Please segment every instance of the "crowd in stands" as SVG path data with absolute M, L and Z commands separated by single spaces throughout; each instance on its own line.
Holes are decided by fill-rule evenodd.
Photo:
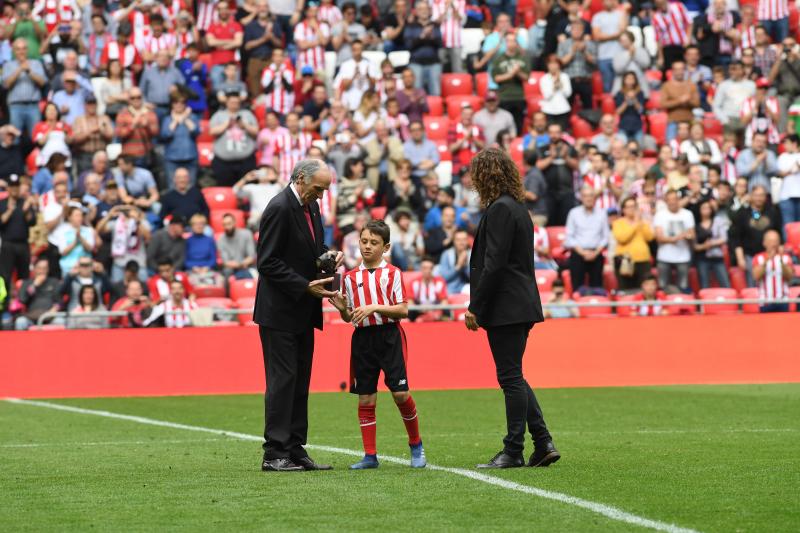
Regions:
M 519 166 L 535 231 L 535 270 L 549 317 L 612 313 L 603 307 L 573 308 L 568 303 L 634 299 L 639 305 L 615 310 L 617 315 L 694 313 L 694 307 L 664 304 L 677 299 L 758 297 L 769 300 L 754 311 L 787 311 L 795 307 L 779 300 L 798 296 L 800 237 L 800 55 L 797 7 L 789 0 L 580 0 L 238 0 L 0 0 L 0 308 L 5 328 L 28 329 L 47 311 L 68 311 L 47 321 L 48 327 L 179 327 L 211 321 L 206 310 L 215 309 L 222 323 L 246 323 L 250 317 L 219 314 L 218 309 L 253 306 L 260 213 L 284 187 L 295 164 L 308 156 L 328 161 L 335 183 L 321 201 L 326 245 L 344 251 L 347 269 L 359 265 L 358 234 L 370 217 L 387 219 L 393 232 L 390 261 L 405 270 L 408 296 L 417 304 L 463 303 L 468 300 L 470 245 L 484 208 L 470 183 L 469 162 L 485 146 L 505 149 Z M 460 313 L 437 310 L 414 314 L 417 321 L 457 318 Z M 100 310 L 124 311 L 111 318 L 91 313 Z

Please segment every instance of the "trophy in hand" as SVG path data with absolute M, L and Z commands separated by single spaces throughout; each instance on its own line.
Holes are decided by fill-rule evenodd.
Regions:
M 333 251 L 329 251 L 324 253 L 316 259 L 317 272 L 317 279 L 324 279 L 333 277 L 333 281 L 325 285 L 325 289 L 336 292 L 340 291 L 341 281 L 341 275 L 335 271 L 337 270 L 336 261 L 337 253 Z

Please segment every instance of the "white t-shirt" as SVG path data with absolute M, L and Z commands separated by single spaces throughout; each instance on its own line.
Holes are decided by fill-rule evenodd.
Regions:
M 790 173 L 783 177 L 780 195 L 780 201 L 793 198 L 800 198 L 800 152 L 795 153 L 784 153 L 779 156 L 777 163 L 779 173 L 783 174 Z
M 354 111 L 360 106 L 362 97 L 371 84 L 370 79 L 375 80 L 379 78 L 380 74 L 377 70 L 368 60 L 363 58 L 358 63 L 352 58 L 342 63 L 334 84 L 338 88 L 345 79 L 353 79 L 358 72 L 358 77 L 342 95 L 343 102 L 349 110 Z
M 665 236 L 672 237 L 676 236 L 695 226 L 694 218 L 690 211 L 682 208 L 675 214 L 668 209 L 664 209 L 656 213 L 653 222 L 654 228 L 660 228 Z M 688 263 L 691 259 L 691 252 L 690 241 L 685 239 L 675 243 L 669 243 L 659 244 L 657 256 L 658 261 L 669 263 Z

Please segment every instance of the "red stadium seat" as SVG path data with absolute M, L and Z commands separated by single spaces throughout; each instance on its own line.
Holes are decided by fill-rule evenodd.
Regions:
M 198 59 L 201 63 L 205 64 L 209 73 L 214 65 L 214 62 L 211 53 L 202 53 L 198 55 Z
M 235 193 L 231 187 L 207 187 L 201 190 L 210 210 L 227 209 L 237 209 L 237 198 Z
M 413 282 L 422 278 L 422 273 L 418 271 L 409 271 L 407 272 L 403 272 L 402 276 L 403 286 L 407 299 L 413 299 Z
M 253 279 L 234 279 L 229 281 L 230 298 L 235 301 L 248 297 L 255 297 L 257 290 L 257 281 Z
M 739 297 L 743 299 L 759 299 L 759 292 L 757 288 L 745 288 L 739 291 Z M 760 305 L 756 303 L 757 304 L 742 304 L 742 309 L 743 313 L 748 314 L 756 314 L 760 313 Z
M 442 97 L 438 96 L 427 96 L 428 112 L 429 116 L 442 116 L 444 112 L 444 108 L 443 104 Z
M 737 267 L 732 267 L 728 269 L 729 280 L 732 288 L 738 291 L 740 291 L 747 288 L 746 276 L 745 271 Z
M 706 113 L 703 119 L 703 123 L 706 136 L 719 136 L 723 135 L 723 126 L 720 120 L 712 113 Z
M 452 161 L 452 155 L 447 144 L 446 139 L 440 139 L 433 141 L 436 143 L 438 152 L 440 157 L 440 161 Z
M 545 72 L 539 71 L 532 71 L 523 86 L 525 98 L 529 97 L 534 96 L 541 98 L 542 96 L 540 85 L 540 81 Z
M 489 81 L 487 72 L 480 72 L 475 75 L 476 93 L 483 98 L 488 90 L 488 83 Z
M 566 237 L 566 226 L 549 226 L 545 229 L 547 230 L 551 256 L 557 261 L 562 261 L 566 259 L 566 252 L 564 248 L 564 244 Z M 571 294 L 570 290 L 567 294 Z
M 594 71 L 592 74 L 592 90 L 593 100 L 596 106 L 598 105 L 604 93 L 603 88 L 603 82 L 602 77 L 599 71 Z
M 535 271 L 535 277 L 536 281 L 539 291 L 551 291 L 553 282 L 558 278 L 558 272 L 553 270 L 546 270 L 540 269 Z
M 661 94 L 659 90 L 654 90 L 650 92 L 649 100 L 646 101 L 645 106 L 646 111 L 661 111 Z
M 667 114 L 664 112 L 652 113 L 647 117 L 649 126 L 649 134 L 654 137 L 656 141 L 659 145 L 666 143 Z
M 257 120 L 260 128 L 262 129 L 265 127 L 266 113 L 266 104 L 261 104 L 256 106 L 252 109 L 253 113 Z
M 695 306 L 688 304 L 664 307 L 669 315 L 691 315 L 695 314 Z M 680 294 L 672 294 L 664 297 L 664 300 L 671 302 L 686 302 L 694 298 L 691 296 Z
M 441 94 L 443 98 L 454 95 L 473 95 L 473 83 L 471 75 L 467 73 L 446 73 L 441 75 Z
M 800 255 L 800 222 L 792 222 L 785 225 L 785 231 L 787 236 L 786 241 L 786 247 L 790 249 L 797 254 Z
M 565 293 L 567 296 L 572 295 L 578 298 L 580 295 L 574 292 L 574 290 L 571 279 L 571 273 L 568 269 L 564 269 L 561 273 L 561 278 L 564 285 Z
M 601 98 L 600 106 L 602 113 L 607 114 L 611 114 L 616 116 L 616 111 L 617 107 L 613 95 L 604 94 Z
M 521 170 L 524 156 L 523 141 L 522 137 L 518 137 L 513 139 L 510 146 L 510 154 L 513 160 Z
M 29 176 L 33 176 L 38 170 L 37 160 L 40 152 L 40 149 L 37 147 L 32 150 L 26 159 L 26 168 Z
M 526 96 L 526 116 L 530 117 L 534 114 L 541 111 L 541 97 L 534 95 L 532 96 Z
M 384 220 L 387 214 L 387 206 L 380 206 L 378 207 L 374 207 L 370 209 L 370 215 L 372 219 L 377 220 Z
M 637 307 L 625 305 L 616 307 L 616 315 L 620 317 L 624 317 L 635 316 L 637 313 Z M 634 302 L 639 300 L 639 294 L 622 294 L 616 296 L 615 300 L 618 302 Z
M 238 327 L 240 326 L 239 322 L 235 321 L 223 320 L 218 320 L 211 323 L 209 327 Z
M 613 270 L 603 270 L 603 286 L 607 293 L 611 294 L 617 290 L 618 286 L 618 281 L 616 276 Z
M 197 142 L 213 142 L 214 138 L 210 134 L 209 128 L 210 128 L 208 119 L 201 119 L 199 126 L 200 131 L 197 138 Z
M 198 307 L 208 308 L 231 309 L 235 307 L 234 301 L 228 298 L 224 297 L 202 297 L 195 300 Z
M 573 115 L 570 120 L 571 120 L 573 135 L 578 139 L 590 139 L 595 133 L 588 121 L 581 118 L 576 115 Z
M 790 299 L 796 299 L 800 298 L 800 286 L 789 287 L 789 295 Z M 792 312 L 795 312 L 798 304 L 791 303 L 788 309 Z M 797 276 L 797 270 L 796 272 L 796 278 Z
M 662 80 L 662 72 L 659 70 L 646 70 L 645 73 L 645 77 L 649 82 L 653 82 L 660 83 Z
M 425 127 L 426 134 L 429 140 L 446 140 L 449 132 L 450 122 L 447 117 L 442 117 L 424 116 L 423 120 Z
M 244 298 L 239 298 L 235 301 L 237 309 L 252 310 L 254 306 L 255 301 L 255 297 L 242 297 Z M 238 322 L 243 325 L 248 325 L 252 324 L 252 313 L 238 313 L 237 318 Z
M 701 300 L 711 300 L 721 302 L 718 304 L 703 305 L 703 313 L 707 315 L 726 314 L 734 314 L 738 312 L 738 304 L 724 303 L 727 300 L 737 299 L 737 293 L 735 289 L 721 288 L 708 288 L 699 291 L 699 296 Z
M 469 295 L 460 294 L 448 295 L 448 303 L 452 305 L 465 304 L 469 304 L 470 299 Z M 454 320 L 464 321 L 464 316 L 467 310 L 466 307 L 464 309 L 452 310 Z
M 466 105 L 468 105 L 476 112 L 481 109 L 483 100 L 482 98 L 476 95 L 454 95 L 446 98 L 447 116 L 452 121 L 456 121 L 460 118 L 462 108 Z
M 197 144 L 199 156 L 199 165 L 202 167 L 210 167 L 212 161 L 214 156 L 213 149 L 213 142 L 198 142 Z
M 608 306 L 588 307 L 583 307 L 579 308 L 579 317 L 609 317 L 613 316 L 612 308 L 609 304 Z M 576 301 L 580 303 L 610 303 L 609 298 L 598 296 L 587 296 L 576 298 Z
M 211 210 L 210 215 L 210 226 L 215 233 L 224 231 L 222 224 L 222 219 L 226 214 L 230 214 L 234 216 L 236 223 L 236 227 L 243 228 L 245 227 L 245 214 L 243 211 L 235 209 L 221 209 L 217 210 Z
M 224 287 L 220 286 L 210 285 L 202 285 L 198 286 L 193 286 L 193 291 L 194 295 L 198 298 L 225 298 L 225 291 Z

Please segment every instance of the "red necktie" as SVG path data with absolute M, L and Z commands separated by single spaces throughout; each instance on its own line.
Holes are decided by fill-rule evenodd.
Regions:
M 310 208 L 308 205 L 304 206 L 304 211 L 307 222 L 308 223 L 310 232 L 312 236 L 312 240 L 316 241 L 315 240 L 315 234 L 312 220 L 310 212 Z

